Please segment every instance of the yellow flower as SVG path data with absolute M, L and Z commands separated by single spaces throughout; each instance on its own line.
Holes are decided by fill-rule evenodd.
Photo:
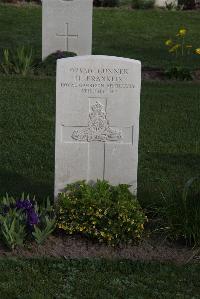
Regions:
M 177 36 L 181 36 L 182 37 L 186 35 L 187 30 L 185 28 L 181 28 L 178 33 Z
M 108 241 L 111 241 L 112 240 L 112 236 L 108 236 Z
M 200 48 L 197 48 L 195 51 L 196 54 L 200 55 Z
M 169 39 L 165 41 L 165 45 L 168 46 L 172 46 L 173 43 L 171 39 Z
M 174 52 L 179 48 L 180 48 L 181 45 L 179 44 L 174 45 L 171 49 L 169 49 L 170 54 L 172 52 Z
M 100 232 L 100 234 L 103 238 L 104 237 L 106 236 L 105 232 Z

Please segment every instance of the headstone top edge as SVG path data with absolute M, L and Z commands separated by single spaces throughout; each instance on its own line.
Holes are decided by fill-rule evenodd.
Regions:
M 121 57 L 116 56 L 98 55 L 85 55 L 83 56 L 78 56 L 66 58 L 62 58 L 57 60 L 57 65 L 62 65 L 66 63 L 74 62 L 79 61 L 95 60 L 110 61 L 117 61 L 128 62 L 136 65 L 141 66 L 141 61 L 133 59 Z

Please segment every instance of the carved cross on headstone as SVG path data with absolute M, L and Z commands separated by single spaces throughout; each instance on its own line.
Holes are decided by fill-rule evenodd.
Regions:
M 114 126 L 110 126 L 109 121 L 107 118 L 107 99 L 93 97 L 95 98 L 89 98 L 89 109 L 88 126 L 68 126 L 62 125 L 62 133 L 61 135 L 63 139 L 62 142 L 65 143 L 79 143 L 79 145 L 83 144 L 84 146 L 87 145 L 88 152 L 87 171 L 87 181 L 98 179 L 106 179 L 106 159 L 110 159 L 107 153 L 107 149 L 112 145 L 117 145 L 121 144 L 129 146 L 133 144 L 133 126 L 130 127 L 118 128 Z M 66 135 L 65 130 L 69 132 Z
M 69 38 L 73 38 L 77 39 L 78 37 L 78 35 L 75 35 L 69 34 L 69 23 L 65 23 L 65 33 L 58 34 L 57 32 L 56 36 L 58 37 L 62 37 L 65 38 L 65 51 L 69 51 Z

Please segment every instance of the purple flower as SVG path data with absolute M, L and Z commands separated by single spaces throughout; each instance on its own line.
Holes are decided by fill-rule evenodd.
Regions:
M 33 204 L 29 201 L 31 200 L 26 199 L 24 200 L 17 200 L 16 204 L 16 208 L 19 209 L 21 209 L 27 211 L 33 208 Z
M 19 209 L 23 210 L 26 213 L 27 217 L 27 224 L 30 226 L 37 225 L 39 222 L 39 217 L 37 213 L 35 212 L 34 207 L 31 201 L 27 199 L 23 200 L 17 200 L 16 204 L 16 208 Z
M 37 225 L 39 222 L 39 217 L 37 213 L 32 209 L 30 209 L 27 213 L 27 219 L 28 225 L 33 226 L 33 225 Z
M 20 199 L 18 200 L 17 200 L 15 204 L 11 204 L 8 206 L 4 205 L 0 210 L 0 214 L 2 215 L 6 215 L 9 211 L 11 209 L 15 210 L 13 209 L 21 210 L 24 215 L 26 218 L 26 220 L 27 228 L 31 230 L 31 231 L 33 230 L 33 226 L 38 224 L 39 222 L 39 216 L 36 212 L 34 208 L 34 204 L 28 199 L 23 199 L 25 200 Z

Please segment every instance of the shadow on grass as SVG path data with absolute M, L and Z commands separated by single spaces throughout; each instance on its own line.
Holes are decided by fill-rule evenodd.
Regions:
M 182 192 L 185 184 L 190 178 L 194 177 L 199 176 L 200 154 L 180 153 L 159 153 L 153 152 L 148 154 L 142 155 L 139 160 L 138 179 L 138 190 L 137 195 L 139 200 L 143 207 L 151 209 L 151 207 L 160 202 L 161 198 L 161 191 L 167 188 L 173 188 L 178 192 Z
M 48 197 L 52 200 L 53 198 L 53 186 L 54 186 L 53 182 L 45 183 L 47 182 L 37 182 L 36 180 L 25 177 L 17 173 L 13 173 L 3 169 L 0 169 L 0 197 L 4 196 L 7 192 L 10 196 L 12 196 L 16 197 L 21 196 L 22 193 L 25 193 L 25 195 L 29 194 L 31 197 L 35 196 L 38 201 Z

